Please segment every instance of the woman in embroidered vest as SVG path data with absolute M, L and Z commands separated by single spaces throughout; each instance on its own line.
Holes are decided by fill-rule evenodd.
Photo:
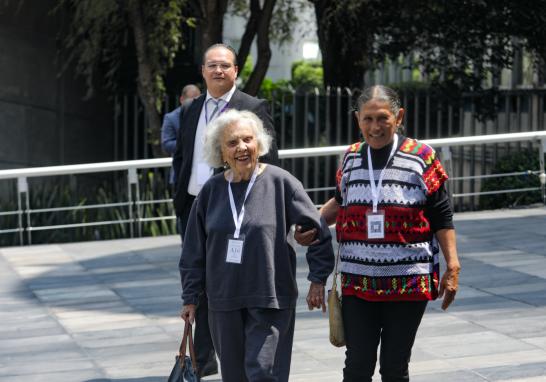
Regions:
M 223 382 L 288 381 L 292 349 L 297 295 L 295 250 L 288 244 L 287 237 L 292 224 L 310 225 L 319 231 L 319 242 L 307 250 L 309 290 L 307 301 L 310 310 L 316 307 L 325 310 L 324 285 L 334 266 L 334 259 L 329 228 L 321 219 L 315 207 L 298 180 L 286 171 L 276 166 L 259 163 L 258 158 L 269 150 L 271 139 L 259 118 L 249 111 L 230 110 L 224 113 L 208 126 L 204 149 L 205 158 L 212 167 L 225 166 L 228 170 L 209 179 L 195 200 L 189 218 L 180 263 L 183 305 L 181 317 L 193 323 L 199 294 L 205 290 L 208 296 L 209 320 L 213 342 L 220 360 Z
M 334 197 L 323 206 L 320 213 L 330 225 L 335 222 L 340 251 L 343 320 L 347 347 L 343 382 L 371 382 L 377 359 L 377 349 L 380 343 L 380 372 L 383 382 L 409 381 L 408 365 L 417 330 L 428 301 L 443 297 L 442 309 L 447 309 L 454 299 L 458 286 L 459 265 L 451 208 L 445 184 L 447 176 L 433 149 L 425 144 L 397 133 L 405 114 L 396 91 L 384 86 L 373 86 L 365 90 L 358 100 L 356 116 L 365 142 L 354 143 L 347 151 L 337 175 L 337 189 Z M 296 240 L 302 244 L 309 244 L 314 239 L 314 230 L 296 234 Z M 445 257 L 447 268 L 440 280 L 439 261 L 439 247 Z

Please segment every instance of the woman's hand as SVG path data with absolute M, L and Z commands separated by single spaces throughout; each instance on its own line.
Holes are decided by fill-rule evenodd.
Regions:
M 325 292 L 324 285 L 320 283 L 311 282 L 306 300 L 308 305 L 309 310 L 313 310 L 315 308 L 322 308 L 322 312 L 326 312 L 325 296 Z
M 443 296 L 442 309 L 446 310 L 454 300 L 458 287 L 458 278 L 461 267 L 458 258 L 456 246 L 456 238 L 454 229 L 440 229 L 435 233 L 446 261 L 447 268 L 441 280 L 439 290 L 439 296 L 441 299 Z
M 302 231 L 302 227 L 301 225 L 297 225 L 296 224 L 295 229 L 294 237 L 297 243 L 303 246 L 307 246 L 315 244 L 316 244 L 320 241 L 318 239 L 314 240 L 317 235 L 317 231 L 318 232 L 316 228 L 312 228 L 312 229 L 306 231 Z
M 190 325 L 194 323 L 195 317 L 196 305 L 194 304 L 183 305 L 180 316 L 183 320 L 187 322 L 189 321 Z
M 452 268 L 448 268 L 442 277 L 440 284 L 439 293 L 439 297 L 442 298 L 443 296 L 442 309 L 446 310 L 454 300 L 456 293 L 458 289 L 458 280 L 460 269 L 460 267 L 454 267 Z

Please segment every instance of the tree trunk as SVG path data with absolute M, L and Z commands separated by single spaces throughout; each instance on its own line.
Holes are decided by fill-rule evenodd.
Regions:
M 201 25 L 202 31 L 201 35 L 202 53 L 210 46 L 216 43 L 223 43 L 223 22 L 224 16 L 227 10 L 228 0 L 200 0 L 201 12 L 203 16 Z
M 368 38 L 364 32 L 357 36 L 351 37 L 355 40 L 347 41 L 348 36 L 340 33 L 340 29 L 341 22 L 335 22 L 339 15 L 335 15 L 337 4 L 329 0 L 309 0 L 314 4 L 317 23 L 317 32 L 320 50 L 321 50 L 324 81 L 324 86 L 357 87 L 362 87 L 364 75 L 368 66 L 362 55 L 367 49 L 361 45 L 369 43 Z M 359 49 L 355 49 L 356 45 Z
M 147 34 L 145 28 L 142 6 L 139 0 L 127 0 L 128 17 L 134 35 L 138 66 L 138 94 L 144 106 L 146 113 L 149 126 L 148 135 L 148 141 L 151 145 L 154 158 L 164 156 L 160 146 L 160 133 L 161 125 L 160 116 L 156 104 L 157 98 L 154 90 L 153 81 L 154 76 L 152 66 L 148 59 L 147 48 Z
M 271 56 L 269 33 L 269 29 L 272 15 L 276 0 L 265 0 L 261 13 L 257 33 L 257 40 L 258 56 L 256 64 L 245 86 L 244 91 L 249 94 L 255 96 L 258 92 L 268 69 Z
M 241 71 L 245 64 L 249 54 L 252 42 L 257 32 L 261 14 L 260 0 L 250 0 L 250 16 L 246 25 L 244 33 L 241 40 L 241 44 L 239 48 L 238 55 L 238 60 L 239 70 Z

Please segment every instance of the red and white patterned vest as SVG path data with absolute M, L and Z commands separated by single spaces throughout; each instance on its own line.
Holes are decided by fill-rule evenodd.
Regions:
M 345 197 L 338 214 L 336 225 L 337 236 L 340 247 L 340 264 L 342 288 L 342 295 L 352 295 L 371 301 L 408 301 L 433 300 L 438 296 L 439 274 L 438 245 L 425 214 L 427 196 L 437 191 L 441 185 L 448 177 L 432 148 L 416 140 L 405 138 L 400 147 L 386 165 L 378 206 L 385 214 L 385 237 L 381 239 L 367 239 L 366 213 L 372 209 L 372 194 L 370 186 L 365 143 L 354 143 L 347 151 L 337 175 L 338 192 Z M 380 170 L 375 170 L 374 177 L 378 179 Z

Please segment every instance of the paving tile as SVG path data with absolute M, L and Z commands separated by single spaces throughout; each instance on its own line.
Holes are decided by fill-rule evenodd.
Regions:
M 529 350 L 535 348 L 528 344 L 510 337 L 503 334 L 492 331 L 480 331 L 482 332 L 460 334 L 437 337 L 419 338 L 419 346 L 427 349 L 430 354 L 434 354 L 436 358 L 442 358 L 444 359 L 465 356 L 474 356 L 488 354 L 507 353 L 524 350 Z
M 515 366 L 503 366 L 491 368 L 485 368 L 477 369 L 476 372 L 483 376 L 488 380 L 493 381 L 498 381 L 514 379 L 518 379 L 538 377 L 544 377 L 546 380 L 546 360 L 543 362 L 539 362 L 531 363 L 527 362 L 519 364 Z
M 180 280 L 177 267 L 180 251 L 180 237 L 175 235 L 167 237 L 131 239 L 39 246 L 0 248 L 0 352 L 0 381 L 28 381 L 149 382 L 164 381 L 171 370 L 183 327 L 178 314 L 180 307 Z M 455 215 L 459 250 L 463 267 L 457 299 L 447 312 L 441 310 L 439 301 L 429 303 L 413 349 L 410 370 L 412 381 L 473 382 L 489 381 L 546 382 L 546 268 L 546 208 L 531 209 L 461 214 Z M 290 382 L 342 380 L 345 348 L 336 348 L 328 343 L 328 317 L 317 311 L 308 312 L 305 301 L 308 285 L 304 248 L 298 246 L 297 271 L 299 293 Z M 216 375 L 202 380 L 220 382 L 222 376 Z M 377 371 L 372 381 L 380 382 Z
M 488 381 L 487 379 L 471 371 L 462 370 L 458 371 L 446 373 L 436 373 L 428 375 L 412 375 L 411 380 L 413 382 L 436 382 L 440 381 L 445 382 L 481 382 Z
M 105 379 L 103 373 L 95 368 L 90 368 L 86 369 L 79 369 L 62 372 L 28 374 L 20 374 L 8 376 L 9 375 L 2 376 L 2 382 L 19 382 L 23 381 L 28 382 L 42 382 L 46 381 L 57 382 L 78 382 L 89 381 L 114 382 L 108 379 Z M 121 381 L 114 381 L 119 382 Z
M 34 360 L 31 362 L 25 361 L 23 358 L 20 363 L 14 362 L 7 362 L 3 360 L 0 366 L 0 379 L 9 376 L 20 376 L 35 375 L 41 375 L 47 373 L 70 371 L 75 371 L 92 369 L 96 369 L 96 364 L 83 358 L 74 358 L 70 359 L 57 359 L 53 360 L 49 359 L 41 360 Z M 23 379 L 21 376 L 19 380 Z
M 69 350 L 79 350 L 79 348 L 70 336 L 66 334 L 59 334 L 55 335 L 35 336 L 31 337 L 8 339 L 0 339 L 0 356 L 3 359 L 13 355 L 24 354 L 28 354 L 48 352 L 52 352 L 58 349 Z
M 537 337 L 521 338 L 522 342 L 523 341 L 538 347 L 544 350 L 546 350 L 546 336 L 539 336 L 541 337 Z

